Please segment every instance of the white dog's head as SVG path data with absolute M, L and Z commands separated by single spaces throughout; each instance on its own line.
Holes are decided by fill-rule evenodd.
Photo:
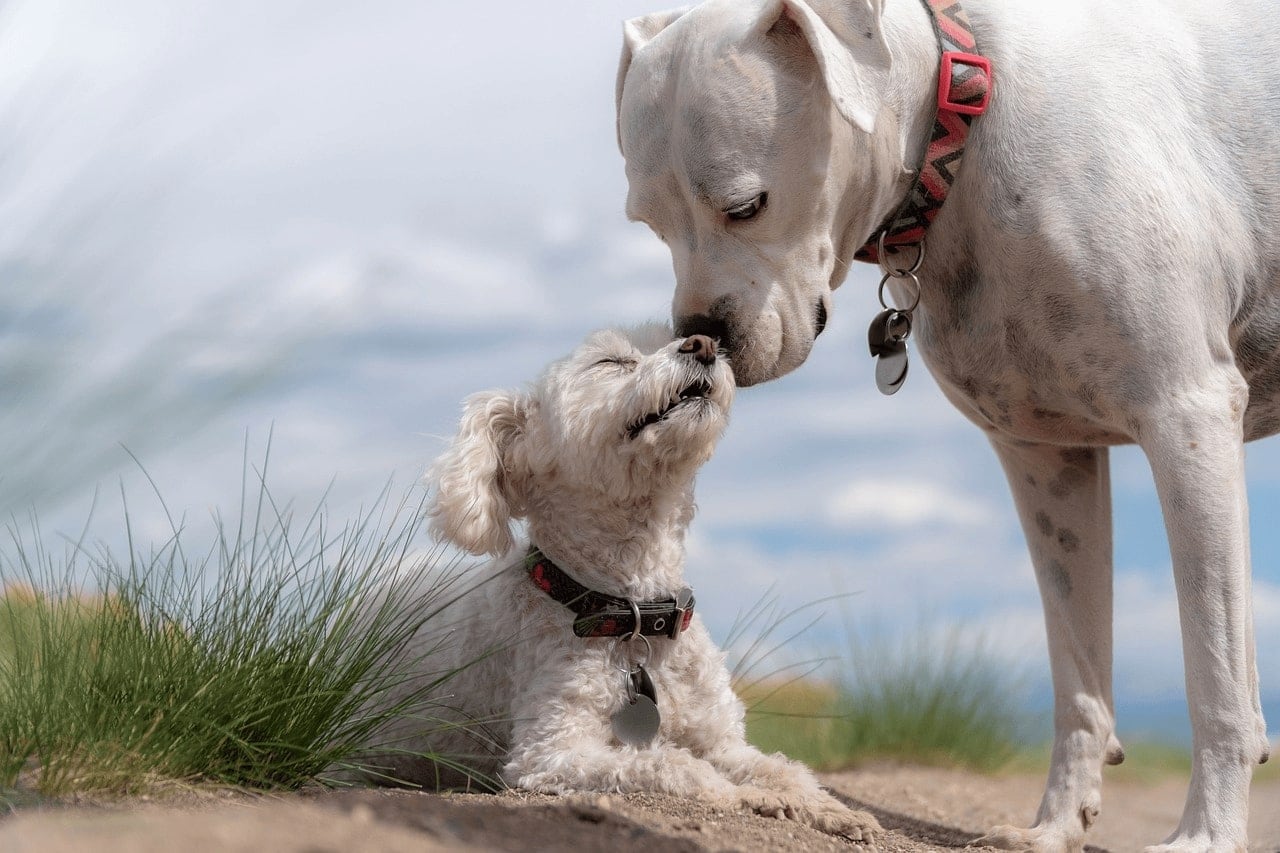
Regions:
M 891 209 L 900 186 L 905 138 L 883 96 L 889 81 L 890 56 L 881 27 L 882 0 L 711 0 L 692 8 L 628 21 L 617 82 L 619 139 L 629 183 L 628 217 L 646 222 L 671 249 L 677 282 L 672 314 L 679 334 L 703 333 L 717 338 L 732 358 L 738 384 L 747 385 L 780 376 L 804 362 L 829 313 L 830 292 L 844 279 L 853 253 Z
M 430 511 L 433 533 L 475 554 L 503 554 L 513 545 L 512 524 L 516 519 L 563 512 L 566 504 L 585 512 L 602 511 L 664 495 L 686 496 L 698 467 L 709 458 L 725 426 L 734 391 L 734 378 L 726 359 L 718 357 L 714 342 L 702 335 L 673 341 L 670 326 L 656 323 L 633 330 L 605 330 L 594 333 L 568 357 L 551 365 L 530 389 L 521 393 L 494 391 L 468 398 L 459 431 L 450 448 L 437 460 L 430 474 L 437 488 Z

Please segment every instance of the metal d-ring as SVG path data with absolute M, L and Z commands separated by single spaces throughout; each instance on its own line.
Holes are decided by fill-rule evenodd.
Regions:
M 914 271 L 903 271 L 900 275 L 886 273 L 881 279 L 878 290 L 878 299 L 883 308 L 895 310 L 907 314 L 913 312 L 919 304 L 921 296 L 921 284 Z M 885 286 L 890 279 L 904 280 L 908 278 L 914 283 L 914 298 L 909 306 L 899 308 L 889 305 L 885 297 Z
M 626 600 L 631 610 L 633 618 L 633 630 L 630 635 L 625 638 L 625 642 L 632 642 L 636 636 L 641 636 L 641 631 L 642 623 L 641 616 L 637 602 L 633 599 L 628 598 Z
M 888 231 L 881 232 L 877 242 L 877 256 L 881 269 L 889 277 L 900 278 L 918 272 L 925 257 L 925 243 L 922 239 L 913 244 L 891 247 L 897 252 L 913 245 L 917 250 L 917 256 L 912 266 L 906 269 L 892 267 L 888 266 L 888 254 L 886 248 L 885 241 Z
M 642 667 L 649 663 L 652 656 L 652 644 L 646 635 L 634 631 L 619 638 L 614 650 L 626 644 L 628 651 L 632 648 L 631 643 L 637 637 L 644 641 L 645 651 L 643 660 L 632 660 L 630 653 L 626 655 L 627 666 L 613 665 L 615 669 L 629 675 L 635 674 Z
M 652 654 L 652 645 L 648 638 L 641 632 L 642 622 L 640 611 L 637 602 L 633 599 L 627 599 L 633 618 L 633 630 L 619 638 L 616 648 L 627 643 L 628 653 L 626 657 L 629 665 L 625 668 L 616 666 L 614 667 L 628 674 L 633 674 L 650 661 Z M 631 660 L 630 645 L 638 637 L 645 642 L 645 655 L 642 661 Z

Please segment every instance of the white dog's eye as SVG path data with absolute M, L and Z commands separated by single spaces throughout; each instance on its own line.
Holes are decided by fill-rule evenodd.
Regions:
M 767 192 L 763 192 L 749 201 L 736 205 L 725 210 L 726 215 L 731 219 L 740 221 L 744 220 L 748 220 L 756 216 L 765 206 L 767 202 Z
M 614 365 L 623 367 L 629 370 L 634 370 L 638 364 L 637 360 L 633 358 L 617 357 L 608 357 L 595 362 L 595 366 L 608 365 Z

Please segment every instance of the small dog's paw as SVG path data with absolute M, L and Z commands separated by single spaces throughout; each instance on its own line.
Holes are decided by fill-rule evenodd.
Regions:
M 876 818 L 869 813 L 851 809 L 833 799 L 830 803 L 820 803 L 811 809 L 805 809 L 802 813 L 802 818 L 813 827 L 827 833 L 841 836 L 862 844 L 873 844 L 883 831 Z
M 742 787 L 737 790 L 737 803 L 739 808 L 762 816 L 780 819 L 797 819 L 797 813 L 788 803 L 785 799 L 774 793 L 762 789 L 746 787 Z
M 874 816 L 865 812 L 852 810 L 833 798 L 825 796 L 817 797 L 792 797 L 757 788 L 744 787 L 739 789 L 739 804 L 744 809 L 763 816 L 797 821 L 829 834 L 842 836 L 852 841 L 864 844 L 872 844 L 883 830 Z

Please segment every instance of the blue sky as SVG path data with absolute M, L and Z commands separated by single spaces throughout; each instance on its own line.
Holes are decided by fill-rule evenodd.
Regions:
M 487 3 L 181 2 L 10 0 L 0 8 L 0 359 L 0 512 L 22 516 L 34 508 L 47 531 L 78 532 L 98 487 L 113 494 L 122 480 L 139 536 L 165 538 L 165 516 L 122 445 L 139 455 L 172 508 L 200 524 L 214 508 L 235 509 L 246 434 L 255 459 L 274 427 L 270 482 L 276 495 L 314 504 L 329 485 L 332 515 L 355 514 L 389 480 L 410 484 L 451 435 L 463 396 L 486 387 L 520 385 L 594 326 L 666 316 L 673 282 L 665 246 L 622 215 L 625 184 L 614 135 L 613 90 L 622 19 L 657 8 L 646 2 Z M 844 605 L 860 631 L 887 637 L 959 624 L 985 636 L 990 653 L 1024 670 L 1042 691 L 1047 672 L 1038 596 L 1002 476 L 983 436 L 947 405 L 919 362 L 902 393 L 886 400 L 875 391 L 862 337 L 876 300 L 870 268 L 856 270 L 836 296 L 833 320 L 804 368 L 781 381 L 741 392 L 723 447 L 701 475 L 688 570 L 711 628 L 722 636 L 737 613 L 771 589 L 795 605 L 835 592 L 857 593 Z M 1141 729 L 1181 694 L 1182 669 L 1167 546 L 1146 463 L 1134 449 L 1115 451 L 1117 692 L 1123 728 Z M 1260 663 L 1273 729 L 1280 728 L 1280 481 L 1280 441 L 1251 444 L 1249 455 Z M 833 613 L 808 640 L 824 654 L 844 648 L 842 621 Z M 118 537 L 118 500 L 103 496 L 93 533 L 109 542 Z

